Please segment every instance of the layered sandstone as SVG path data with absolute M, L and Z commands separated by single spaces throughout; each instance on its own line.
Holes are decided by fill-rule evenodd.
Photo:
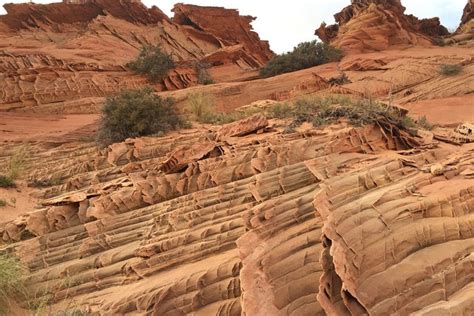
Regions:
M 463 14 L 461 18 L 461 22 L 458 28 L 451 38 L 453 41 L 458 42 L 468 41 L 474 39 L 474 0 L 468 0 L 468 2 L 463 10 Z
M 180 11 L 177 21 L 185 19 L 185 14 L 191 15 L 199 23 L 204 23 L 206 27 L 172 22 L 162 11 L 155 7 L 149 9 L 139 2 L 128 1 L 95 0 L 84 3 L 55 3 L 46 5 L 32 4 L 6 4 L 7 15 L 0 16 L 0 109 L 11 109 L 35 106 L 71 107 L 80 102 L 82 107 L 94 110 L 98 99 L 124 89 L 136 88 L 148 84 L 145 77 L 132 75 L 125 67 L 126 63 L 135 58 L 141 46 L 149 44 L 160 44 L 164 50 L 172 55 L 178 65 L 163 82 L 154 86 L 158 90 L 173 90 L 197 85 L 196 62 L 201 61 L 209 65 L 215 81 L 224 81 L 230 78 L 243 78 L 255 76 L 255 70 L 265 63 L 272 55 L 267 43 L 259 39 L 257 33 L 250 31 L 252 18 L 238 15 L 238 11 L 221 8 L 187 8 L 185 13 Z M 203 18 L 208 10 L 213 14 L 219 13 L 223 19 L 210 20 Z M 200 11 L 196 18 L 192 15 L 194 10 Z M 223 35 L 224 26 L 228 31 Z
M 130 313 L 163 315 L 180 313 L 202 315 L 312 315 L 361 313 L 378 314 L 470 311 L 472 298 L 472 234 L 473 190 L 472 183 L 473 147 L 468 144 L 461 147 L 427 142 L 381 119 L 377 124 L 357 128 L 340 125 L 323 130 L 311 129 L 286 135 L 281 129 L 265 129 L 267 123 L 258 116 L 220 128 L 191 130 L 162 138 L 152 137 L 129 140 L 100 150 L 90 144 L 66 145 L 47 150 L 34 146 L 30 148 L 28 176 L 30 183 L 41 188 L 36 195 L 43 206 L 1 226 L 2 238 L 10 243 L 7 249 L 24 263 L 27 289 L 34 300 L 47 301 L 55 312 L 70 306 L 97 314 L 123 314 Z M 17 144 L 1 145 L 5 157 L 15 152 Z M 8 160 L 0 158 L 0 170 Z
M 324 23 L 315 31 L 321 40 L 340 48 L 347 52 L 379 51 L 391 48 L 398 48 L 405 47 L 409 45 L 430 46 L 436 38 L 449 34 L 448 30 L 441 25 L 438 18 L 424 19 L 420 20 L 412 15 L 405 15 L 405 9 L 399 0 L 353 0 L 352 3 L 334 16 L 337 24 L 328 26 Z
M 242 45 L 246 51 L 252 55 L 256 59 L 258 64 L 265 64 L 273 55 L 270 50 L 269 43 L 265 41 L 261 41 L 257 33 L 252 30 L 251 22 L 255 20 L 255 17 L 247 16 L 240 16 L 238 10 L 224 10 L 218 7 L 202 7 L 194 5 L 176 4 L 173 10 L 174 14 L 173 21 L 180 25 L 187 25 L 192 27 L 214 35 L 226 46 L 238 45 Z

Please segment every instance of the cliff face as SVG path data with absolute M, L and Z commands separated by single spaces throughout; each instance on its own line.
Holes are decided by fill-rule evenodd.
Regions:
M 261 41 L 256 33 L 251 31 L 252 18 L 239 16 L 237 11 L 220 8 L 205 8 L 182 6 L 176 19 L 179 23 L 174 22 L 156 7 L 149 9 L 139 2 L 104 0 L 94 0 L 81 4 L 56 3 L 47 5 L 27 4 L 6 4 L 7 15 L 0 18 L 0 109 L 22 108 L 31 105 L 51 108 L 60 107 L 66 112 L 94 111 L 98 98 L 125 88 L 133 88 L 147 83 L 145 78 L 131 74 L 123 65 L 135 57 L 143 45 L 160 43 L 163 49 L 172 55 L 178 65 L 161 84 L 156 85 L 157 90 L 174 90 L 194 85 L 198 82 L 194 65 L 195 61 L 205 61 L 211 65 L 210 71 L 217 82 L 233 77 L 244 78 L 255 75 L 255 70 L 267 61 L 272 55 L 267 42 Z M 210 15 L 220 15 L 222 19 L 204 19 Z M 184 23 L 186 15 L 196 23 Z M 225 78 L 221 75 L 224 69 L 226 74 Z M 199 11 L 195 16 L 193 10 Z
M 399 0 L 381 1 L 383 0 L 353 0 L 351 4 L 335 15 L 336 24 L 328 26 L 323 24 L 316 30 L 315 34 L 319 36 L 322 41 L 329 42 L 335 46 L 340 48 L 347 52 L 379 51 L 391 48 L 398 48 L 410 45 L 430 46 L 435 38 L 449 34 L 446 28 L 441 25 L 438 18 L 424 19 L 420 20 L 412 15 L 404 15 L 405 9 Z
M 201 7 L 193 5 L 176 4 L 173 10 L 174 13 L 173 22 L 182 25 L 188 25 L 192 27 L 214 35 L 226 46 L 242 44 L 245 50 L 257 59 L 258 63 L 266 63 L 273 55 L 269 48 L 268 41 L 260 41 L 258 34 L 252 31 L 251 22 L 256 18 L 249 16 L 240 16 L 237 10 L 223 10 L 217 7 Z
M 37 28 L 45 30 L 61 31 L 63 26 L 79 23 L 85 23 L 85 26 L 99 16 L 104 16 L 109 15 L 119 19 L 138 24 L 155 24 L 169 19 L 162 11 L 155 7 L 150 9 L 138 2 L 106 0 L 95 0 L 82 3 L 54 3 L 46 5 L 41 5 L 28 3 L 18 4 L 5 4 L 4 7 L 8 15 L 0 17 L 0 22 L 4 23 L 13 30 Z
M 463 14 L 461 18 L 461 22 L 458 28 L 451 38 L 454 42 L 466 41 L 474 39 L 474 0 L 468 0 L 468 2 L 463 10 Z
M 468 0 L 468 2 L 465 7 L 463 11 L 463 14 L 461 19 L 461 23 L 460 27 L 461 27 L 470 22 L 474 17 L 474 0 Z

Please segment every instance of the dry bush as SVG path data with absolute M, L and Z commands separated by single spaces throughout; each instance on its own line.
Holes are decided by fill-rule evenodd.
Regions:
M 215 123 L 216 117 L 216 110 L 213 99 L 203 93 L 199 92 L 190 93 L 187 98 L 187 109 L 191 114 L 194 120 L 200 123 Z
M 8 305 L 9 300 L 24 292 L 24 286 L 22 280 L 22 274 L 20 265 L 18 261 L 11 257 L 2 253 L 0 256 L 0 315 L 8 315 Z
M 442 75 L 447 76 L 454 76 L 459 74 L 462 70 L 462 66 L 457 64 L 442 64 L 439 68 L 438 72 Z
M 198 84 L 207 85 L 215 83 L 212 77 L 208 71 L 211 65 L 208 64 L 203 62 L 196 62 L 195 67 L 196 73 L 197 71 L 198 80 Z

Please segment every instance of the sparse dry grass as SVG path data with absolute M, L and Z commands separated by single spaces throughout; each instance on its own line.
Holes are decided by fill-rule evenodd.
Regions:
M 447 76 L 454 76 L 459 74 L 462 70 L 462 66 L 457 64 L 442 64 L 439 68 L 438 72 L 442 75 Z
M 3 254 L 0 257 L 0 315 L 8 315 L 8 304 L 9 300 L 13 298 L 19 294 L 23 292 L 23 289 L 21 269 L 19 262 L 15 259 L 7 255 Z

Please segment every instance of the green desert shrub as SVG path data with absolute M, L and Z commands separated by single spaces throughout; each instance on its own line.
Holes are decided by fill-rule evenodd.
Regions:
M 459 74 L 462 70 L 462 66 L 457 64 L 442 64 L 439 68 L 439 72 L 441 75 L 448 76 L 454 76 Z
M 181 116 L 176 113 L 174 106 L 174 100 L 170 98 L 162 98 L 154 94 L 152 88 L 145 88 L 138 90 L 122 91 L 119 95 L 108 98 L 102 110 L 102 118 L 100 127 L 98 131 L 98 142 L 104 145 L 122 141 L 128 138 L 144 136 L 170 131 L 186 126 L 186 122 Z
M 260 71 L 261 76 L 266 77 L 274 76 L 279 74 L 291 72 L 335 61 L 339 61 L 343 57 L 341 50 L 333 47 L 325 43 L 314 41 L 309 42 L 304 42 L 299 44 L 290 52 L 273 57 Z
M 416 122 L 417 126 L 418 126 L 424 129 L 428 130 L 432 130 L 434 127 L 434 125 L 429 122 L 426 116 L 422 116 L 418 118 Z
M 408 116 L 404 116 L 404 117 L 400 119 L 400 125 L 405 128 L 410 129 L 416 128 L 417 126 L 416 122 L 412 118 Z
M 15 186 L 15 182 L 14 181 L 11 177 L 2 175 L 0 175 L 0 188 L 10 188 Z
M 152 82 L 157 82 L 162 80 L 167 75 L 169 71 L 175 67 L 173 60 L 170 55 L 163 51 L 160 45 L 146 45 L 148 46 L 143 46 L 137 58 L 127 64 L 128 68 L 137 73 L 147 75 Z

